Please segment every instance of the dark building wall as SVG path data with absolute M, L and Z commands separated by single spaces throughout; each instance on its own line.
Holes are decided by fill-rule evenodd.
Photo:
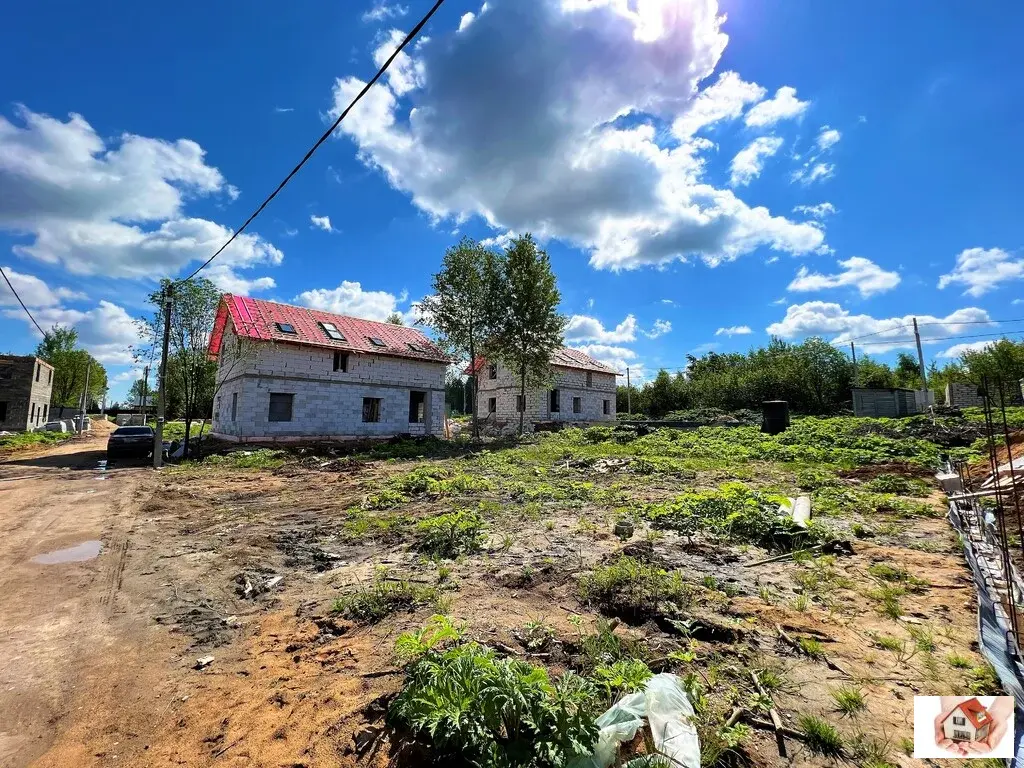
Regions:
M 0 430 L 15 431 L 33 430 L 40 427 L 49 420 L 49 406 L 52 390 L 53 368 L 48 364 L 32 356 L 14 356 L 2 355 L 0 359 Z

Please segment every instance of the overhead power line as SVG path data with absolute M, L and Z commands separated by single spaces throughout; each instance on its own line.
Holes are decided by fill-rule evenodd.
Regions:
M 995 324 L 1009 324 L 1013 323 L 1024 322 L 1024 318 L 1018 319 L 996 320 L 958 321 L 936 321 L 918 324 L 918 328 L 939 325 L 945 325 L 954 326 L 980 324 L 982 325 Z M 840 341 L 835 341 L 832 343 L 838 343 L 845 344 L 881 334 L 913 327 L 912 322 L 890 327 L 856 337 L 844 339 Z
M 279 193 L 337 128 L 352 109 L 378 80 L 382 77 L 394 60 L 417 35 L 443 3 L 445 0 L 437 0 L 428 12 L 404 39 L 371 79 L 361 90 L 327 130 L 306 153 L 301 160 L 248 218 L 212 256 L 189 275 L 184 281 L 186 282 L 192 279 L 226 249 L 249 225 Z
M 1019 334 L 1024 333 L 1024 331 L 1010 331 L 1006 332 L 984 334 L 962 335 L 947 336 L 945 337 L 931 337 L 923 338 L 922 342 L 926 343 L 940 341 L 983 338 L 990 337 L 1002 337 L 1011 334 Z M 867 346 L 888 346 L 911 345 L 915 344 L 915 339 L 911 339 L 871 342 L 864 343 L 857 345 L 862 347 Z
M 3 277 L 5 282 L 12 292 L 20 305 L 31 321 L 43 336 L 45 337 L 46 333 L 36 320 L 23 301 L 6 274 L 0 266 L 0 273 Z

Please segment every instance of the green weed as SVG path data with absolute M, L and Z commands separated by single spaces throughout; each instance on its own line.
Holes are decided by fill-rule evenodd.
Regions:
M 846 715 L 855 715 L 866 708 L 865 696 L 862 690 L 853 686 L 843 686 L 830 690 L 830 694 L 838 711 Z
M 579 595 L 583 602 L 598 605 L 604 614 L 632 619 L 643 618 L 653 615 L 663 615 L 671 611 L 670 603 L 677 607 L 685 606 L 690 601 L 692 589 L 683 579 L 679 571 L 669 572 L 631 557 L 622 556 L 606 566 L 600 566 L 579 579 Z
M 477 512 L 468 510 L 460 510 L 453 512 L 439 515 L 419 521 L 416 525 L 417 545 L 420 551 L 432 556 L 444 558 L 454 558 L 461 554 L 476 552 L 481 548 L 485 535 L 483 521 Z
M 411 611 L 418 607 L 434 602 L 439 594 L 437 588 L 419 585 L 403 580 L 390 580 L 387 576 L 380 575 L 371 584 L 339 598 L 332 604 L 332 610 L 358 622 L 369 624 L 377 623 L 392 614 L 403 611 Z
M 823 756 L 839 757 L 843 754 L 844 740 L 835 727 L 819 717 L 804 714 L 799 717 L 798 724 L 805 737 L 805 742 L 812 751 Z

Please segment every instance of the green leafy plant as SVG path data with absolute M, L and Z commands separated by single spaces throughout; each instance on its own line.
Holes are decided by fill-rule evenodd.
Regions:
M 416 525 L 415 530 L 418 540 L 418 548 L 429 555 L 445 558 L 453 558 L 463 553 L 475 552 L 479 550 L 485 537 L 483 520 L 476 511 L 459 510 L 454 512 L 439 515 L 419 521 Z
M 806 637 L 799 637 L 797 642 L 801 651 L 810 658 L 816 659 L 820 659 L 825 656 L 824 645 L 819 641 L 815 639 Z
M 972 660 L 968 657 L 956 653 L 952 653 L 947 656 L 947 663 L 952 667 L 958 669 L 970 669 L 973 664 Z
M 415 661 L 444 644 L 460 640 L 464 631 L 464 626 L 457 626 L 446 615 L 433 615 L 423 628 L 410 632 L 402 633 L 397 640 L 395 646 L 396 655 L 405 662 Z
M 408 667 L 406 683 L 389 710 L 389 719 L 429 745 L 439 760 L 454 759 L 483 768 L 560 767 L 572 758 L 590 753 L 598 737 L 594 717 L 596 691 L 591 683 L 569 672 L 553 683 L 545 670 L 516 659 L 500 659 L 488 648 L 469 642 L 441 652 L 428 651 Z
M 605 690 L 607 699 L 610 703 L 621 694 L 634 692 L 642 690 L 653 674 L 645 662 L 638 659 L 628 658 L 618 660 L 610 664 L 601 664 L 594 669 L 590 677 L 594 682 Z

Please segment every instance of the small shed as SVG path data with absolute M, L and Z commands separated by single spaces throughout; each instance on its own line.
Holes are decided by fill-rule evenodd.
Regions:
M 875 417 L 898 418 L 917 414 L 921 412 L 917 394 L 914 389 L 904 388 L 853 388 L 852 395 L 854 415 L 860 417 Z

